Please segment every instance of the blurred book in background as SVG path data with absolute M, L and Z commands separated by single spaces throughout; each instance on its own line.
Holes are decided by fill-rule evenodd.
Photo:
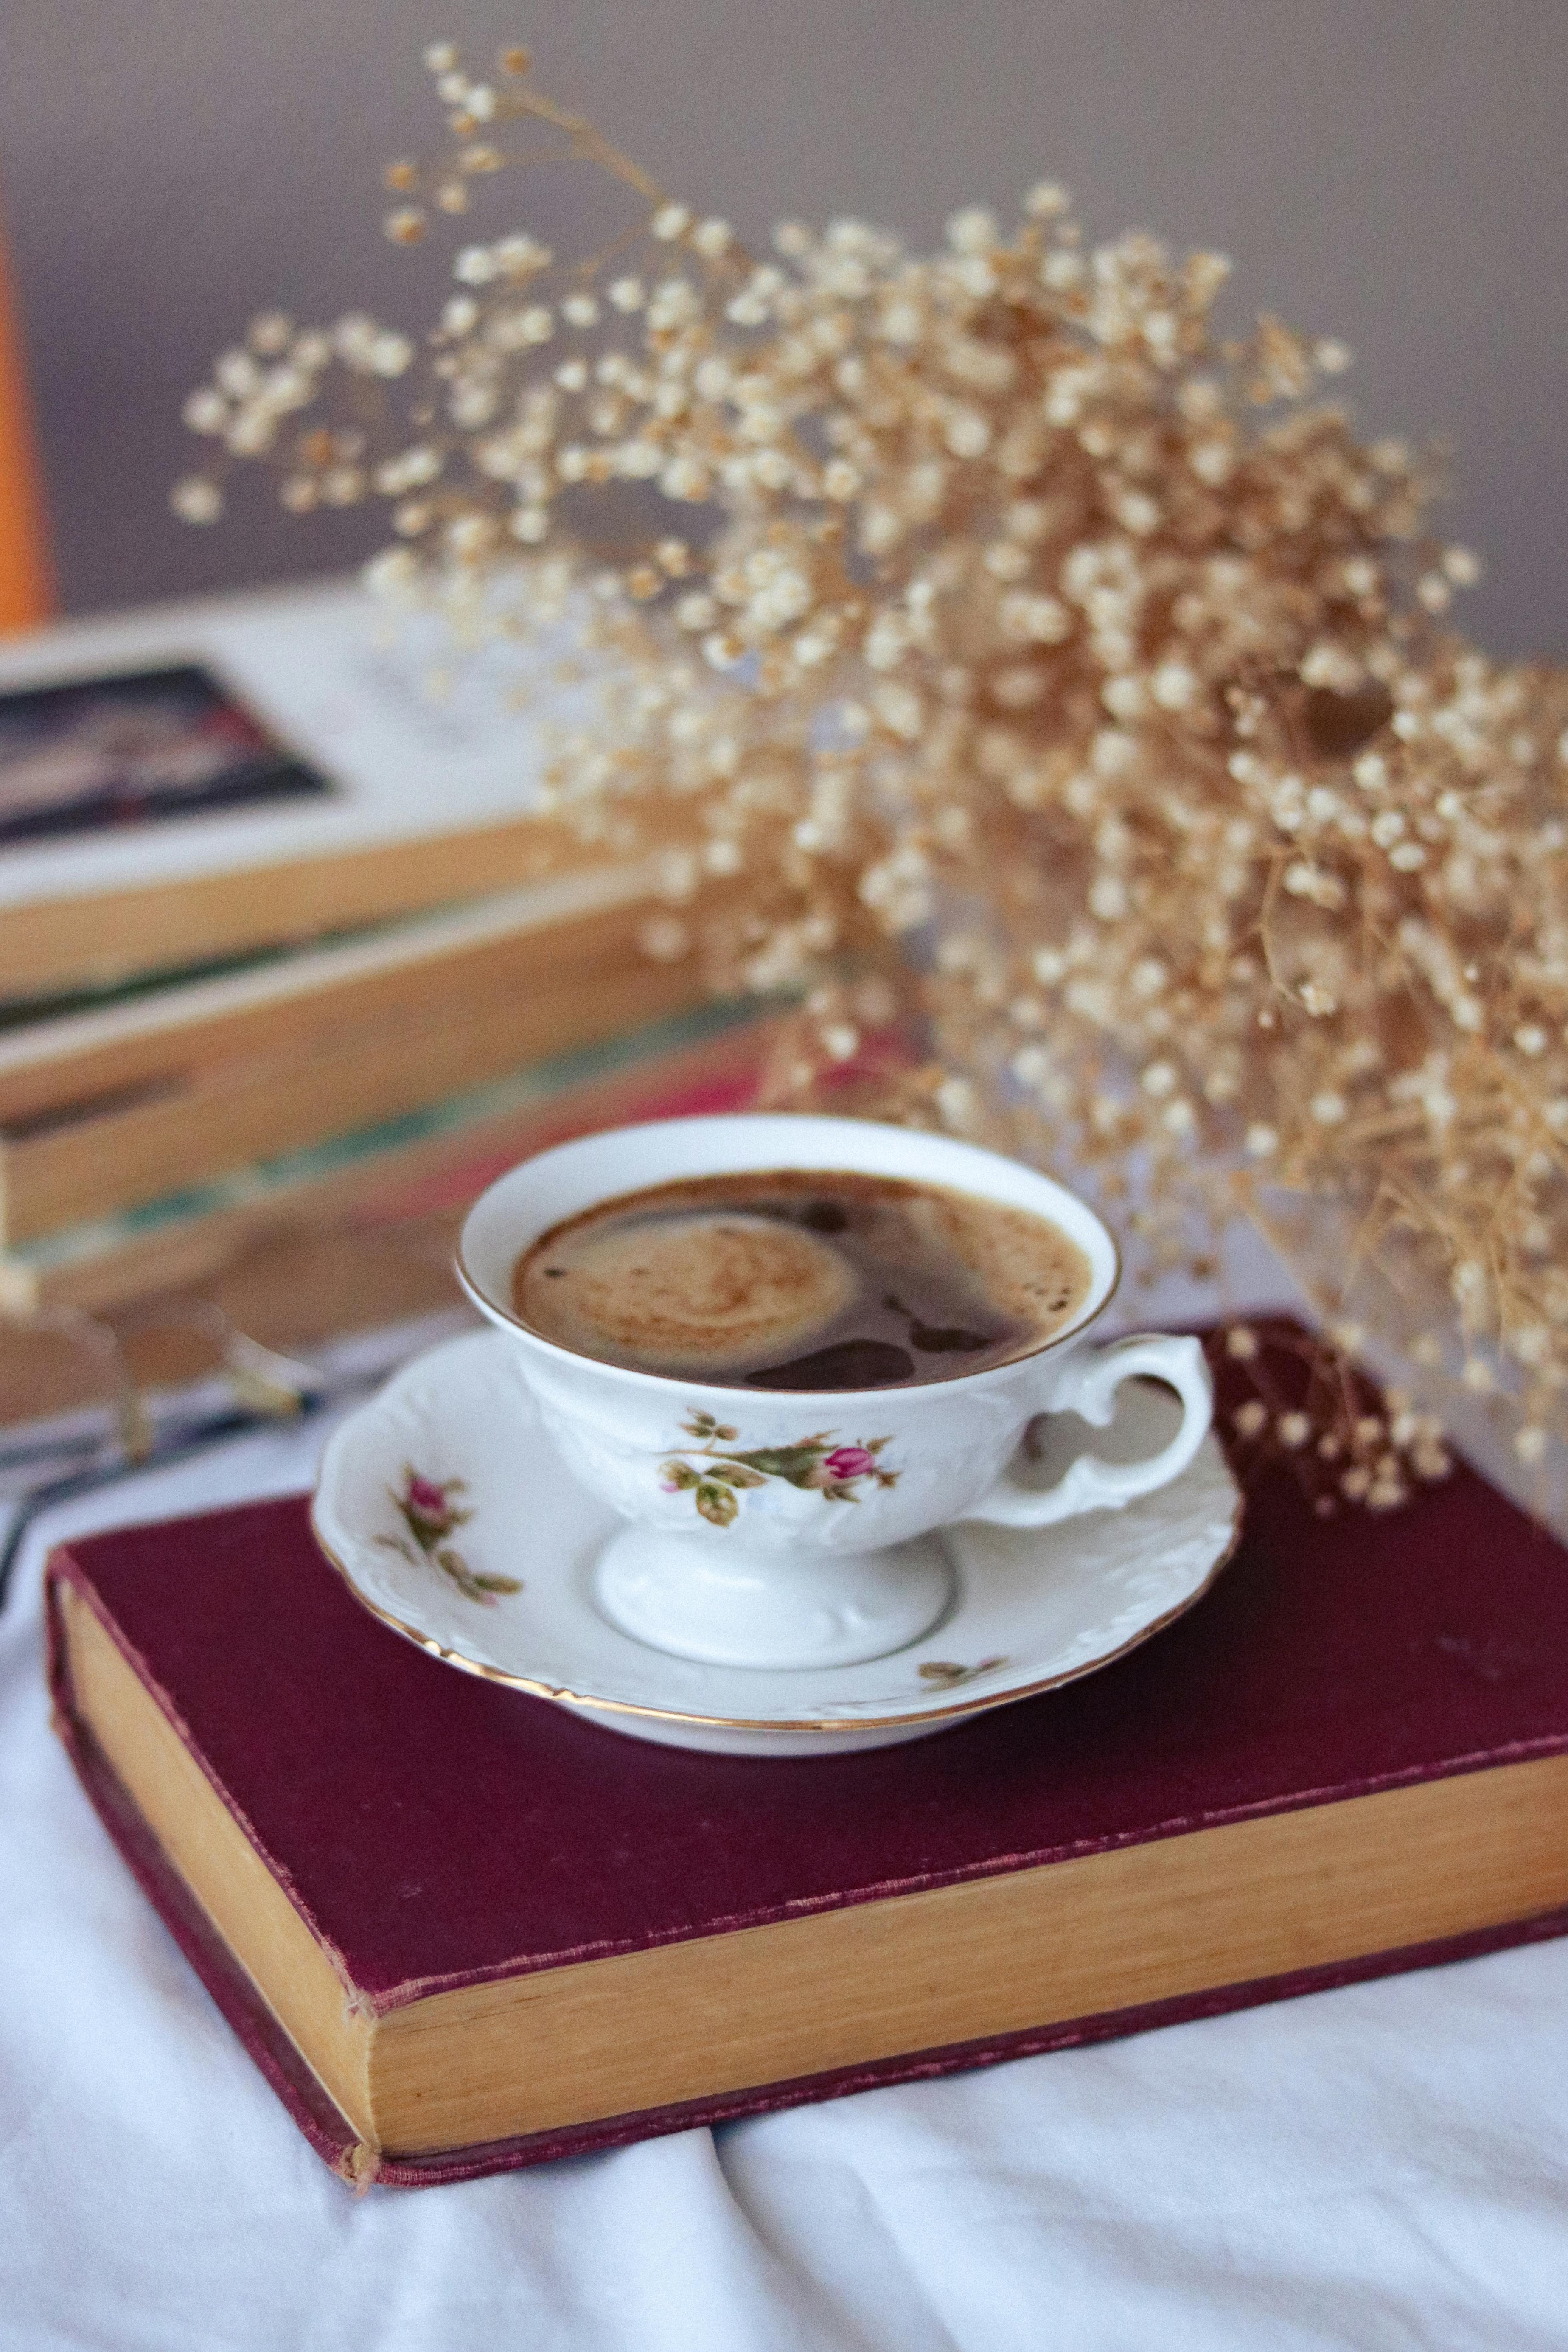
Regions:
M 589 688 L 571 677 L 567 635 L 474 656 L 434 701 L 425 691 L 445 640 L 415 623 L 396 636 L 360 591 L 333 586 L 53 627 L 0 650 L 0 1306 L 14 1313 L 64 1307 L 97 1310 L 210 1276 L 266 1236 L 396 1220 L 411 1190 L 454 1208 L 539 1140 L 686 1103 L 731 1103 L 749 1094 L 760 1047 L 735 1042 L 758 1008 L 707 1005 L 694 961 L 650 958 L 644 937 L 666 911 L 653 874 L 592 851 L 536 814 L 550 719 L 582 719 Z M 374 1301 L 343 1298 L 342 1311 L 373 1321 Z M 310 1281 L 333 1288 L 319 1249 Z
M 555 869 L 602 860 L 537 809 L 550 719 L 572 723 L 591 713 L 592 689 L 573 677 L 570 632 L 466 656 L 458 666 L 433 622 L 392 625 L 361 590 L 337 584 L 59 625 L 0 646 L 0 1001 L 45 1001 L 359 927 L 424 908 L 514 888 Z
M 753 1095 L 773 1025 L 749 1005 L 700 1008 L 571 1053 L 545 1057 L 497 1081 L 294 1151 L 247 1160 L 211 1180 L 135 1207 L 58 1228 L 0 1251 L 0 1307 L 14 1313 L 50 1307 L 109 1308 L 152 1290 L 204 1279 L 268 1232 L 386 1222 L 459 1212 L 502 1168 L 569 1135 L 641 1119 L 745 1107 Z
M 254 1162 L 268 1162 L 421 1111 L 546 1057 L 612 1037 L 695 1004 L 700 989 L 691 966 L 650 961 L 639 940 L 652 911 L 650 878 L 633 869 L 610 867 L 267 961 L 256 968 L 135 992 L 122 1003 L 34 1021 L 0 1035 L 0 1242 L 9 1247 L 189 1191 Z

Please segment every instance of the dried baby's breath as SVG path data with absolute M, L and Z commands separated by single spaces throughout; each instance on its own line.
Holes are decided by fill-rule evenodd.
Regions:
M 867 971 L 927 1028 L 932 1067 L 887 1080 L 879 1108 L 997 1140 L 1073 1171 L 1152 1266 L 1207 1267 L 1218 1228 L 1250 1215 L 1298 1265 L 1325 1317 L 1398 1339 L 1426 1392 L 1479 1365 L 1530 1465 L 1563 1432 L 1568 1370 L 1568 691 L 1560 675 L 1494 663 L 1446 631 L 1451 596 L 1479 575 L 1475 557 L 1427 536 L 1432 468 L 1398 440 L 1364 445 L 1319 388 L 1349 357 L 1269 318 L 1227 340 L 1211 320 L 1227 265 L 1134 236 L 1090 249 L 1055 184 L 1035 188 L 1010 226 L 978 207 L 954 215 L 943 252 L 921 257 L 859 221 L 781 227 L 765 258 L 668 193 L 537 89 L 520 50 L 492 85 L 442 42 L 426 54 L 456 144 L 437 162 L 395 165 L 394 239 L 436 233 L 422 190 L 464 192 L 454 294 L 421 345 L 356 313 L 321 331 L 270 319 L 186 404 L 214 461 L 174 498 L 189 520 L 216 517 L 229 459 L 269 460 L 290 510 L 386 499 L 398 543 L 370 568 L 384 594 L 440 608 L 466 635 L 579 611 L 616 656 L 596 723 L 556 759 L 551 800 L 592 841 L 663 850 L 673 913 L 649 950 L 704 955 L 717 987 L 799 991 L 808 1003 L 776 1090 L 798 1099 L 844 1060 Z M 579 255 L 474 221 L 501 168 L 589 159 L 621 184 L 629 217 L 606 248 Z M 1379 1507 L 1405 1492 L 1407 1446 L 1346 1444 L 1338 1490 Z M 616 557 L 588 542 L 597 509 L 658 516 Z

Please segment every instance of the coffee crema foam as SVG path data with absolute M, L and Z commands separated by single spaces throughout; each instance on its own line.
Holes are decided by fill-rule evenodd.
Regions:
M 1047 1218 L 951 1188 L 847 1171 L 776 1170 L 687 1179 L 607 1200 L 551 1229 L 521 1255 L 512 1273 L 513 1309 L 527 1328 L 578 1354 L 627 1368 L 765 1389 L 808 1391 L 907 1386 L 957 1377 L 1033 1352 L 1076 1316 L 1089 1290 L 1092 1271 L 1082 1249 Z
M 851 1269 L 829 1244 L 761 1215 L 700 1211 L 608 1227 L 599 1222 L 558 1236 L 528 1292 L 527 1321 L 579 1352 L 671 1367 L 705 1367 L 754 1358 L 758 1349 L 789 1346 L 822 1328 L 851 1301 L 856 1286 Z

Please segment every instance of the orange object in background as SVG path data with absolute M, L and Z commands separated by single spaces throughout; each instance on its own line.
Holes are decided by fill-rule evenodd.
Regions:
M 55 589 L 48 550 L 41 478 L 26 382 L 22 342 L 8 257 L 0 240 L 0 635 L 42 624 L 55 610 Z

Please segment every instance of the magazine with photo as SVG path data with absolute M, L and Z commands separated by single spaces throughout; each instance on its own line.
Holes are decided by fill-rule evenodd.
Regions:
M 336 789 L 327 777 L 288 748 L 210 669 L 193 662 L 20 688 L 0 694 L 0 846 L 142 824 L 205 812 L 325 795 Z
M 435 615 L 390 615 L 356 584 L 331 582 L 58 624 L 0 646 L 0 999 L 44 1005 L 226 961 L 531 884 L 549 866 L 601 862 L 603 855 L 540 816 L 541 785 L 554 740 L 594 723 L 599 687 L 584 679 L 575 623 L 455 658 Z

